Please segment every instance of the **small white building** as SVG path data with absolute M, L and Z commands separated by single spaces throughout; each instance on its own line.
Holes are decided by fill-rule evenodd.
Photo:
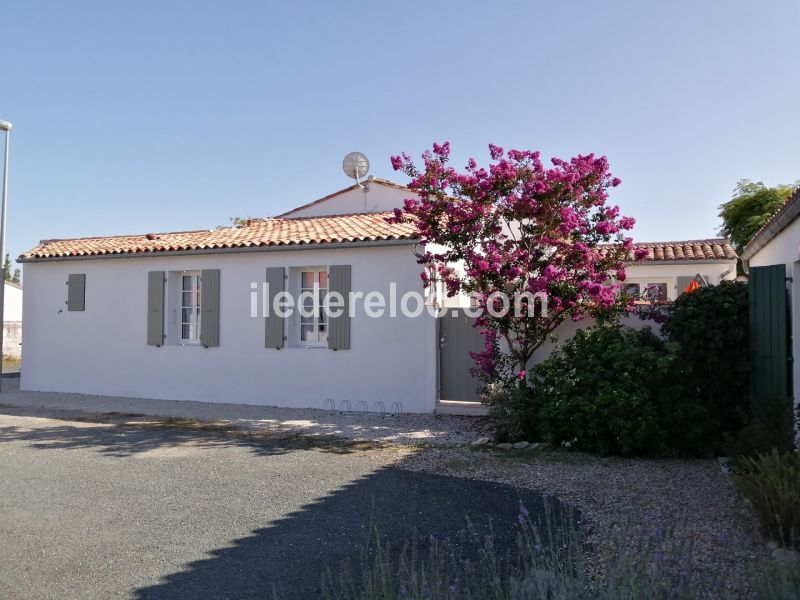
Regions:
M 4 289 L 3 346 L 2 351 L 4 356 L 14 359 L 19 359 L 21 355 L 21 347 L 23 296 L 23 290 L 21 285 L 10 281 L 5 281 Z
M 657 289 L 660 300 L 674 301 L 686 288 L 692 280 L 701 278 L 709 285 L 715 285 L 724 280 L 732 280 L 736 278 L 737 255 L 727 240 L 722 238 L 668 242 L 651 242 L 637 243 L 636 246 L 647 249 L 649 254 L 640 262 L 628 264 L 626 286 L 633 286 L 635 292 L 640 293 L 648 289 Z
M 30 390 L 316 408 L 339 407 L 373 411 L 430 413 L 450 401 L 475 401 L 475 384 L 467 374 L 473 363 L 468 352 L 481 346 L 477 331 L 457 319 L 437 319 L 410 299 L 405 309 L 420 309 L 420 316 L 384 313 L 377 317 L 375 291 L 402 309 L 404 297 L 422 292 L 412 225 L 387 223 L 385 218 L 411 194 L 404 186 L 372 178 L 364 190 L 354 185 L 272 219 L 255 219 L 241 226 L 212 230 L 46 241 L 22 256 L 26 289 L 24 312 L 22 389 Z M 629 269 L 632 283 L 663 285 L 667 297 L 674 298 L 687 280 L 700 273 L 713 282 L 735 275 L 735 254 L 722 239 L 648 245 L 652 256 Z M 297 293 L 316 290 L 341 293 L 359 308 L 328 320 L 319 314 L 318 296 L 308 298 L 309 315 L 278 316 L 270 309 L 280 292 Z

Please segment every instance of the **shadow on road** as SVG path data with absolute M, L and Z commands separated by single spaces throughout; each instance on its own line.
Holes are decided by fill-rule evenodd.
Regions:
M 123 415 L 107 413 L 93 418 L 84 425 L 77 422 L 77 417 L 66 413 L 64 424 L 32 428 L 13 426 L 0 427 L 0 444 L 18 441 L 27 442 L 32 448 L 47 449 L 90 449 L 114 457 L 124 457 L 166 448 L 173 448 L 186 445 L 198 449 L 230 448 L 235 447 L 247 449 L 257 455 L 277 455 L 296 450 L 311 449 L 340 454 L 344 454 L 378 448 L 380 444 L 355 441 L 328 435 L 306 436 L 241 429 L 225 423 L 210 423 L 182 420 L 143 418 L 143 415 Z M 1 414 L 42 417 L 40 410 L 2 407 Z
M 391 543 L 395 551 L 416 532 L 441 539 L 452 537 L 465 528 L 467 515 L 482 535 L 493 534 L 493 543 L 500 557 L 515 548 L 519 527 L 517 521 L 521 501 L 533 516 L 544 512 L 541 495 L 506 485 L 412 472 L 389 467 L 361 479 L 325 498 L 267 527 L 253 531 L 252 535 L 235 541 L 231 546 L 215 550 L 212 557 L 189 564 L 186 570 L 167 576 L 163 583 L 135 591 L 135 598 L 154 600 L 180 598 L 255 598 L 302 599 L 319 597 L 322 573 L 329 567 L 337 581 L 340 567 L 345 558 L 350 560 L 353 573 L 359 573 L 363 546 L 368 539 L 370 523 L 374 522 L 383 540 Z

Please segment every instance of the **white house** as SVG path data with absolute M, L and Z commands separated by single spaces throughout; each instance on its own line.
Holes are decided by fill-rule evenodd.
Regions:
M 373 177 L 362 190 L 357 184 L 274 218 L 252 220 L 241 226 L 222 229 L 65 240 L 45 240 L 21 257 L 25 279 L 22 390 L 32 390 L 317 408 L 350 406 L 353 410 L 431 412 L 451 401 L 475 400 L 475 383 L 469 379 L 470 351 L 480 345 L 479 334 L 462 319 L 437 319 L 410 299 L 404 308 L 423 312 L 418 316 L 376 311 L 374 291 L 403 308 L 403 300 L 422 291 L 415 254 L 413 226 L 387 223 L 385 218 L 410 195 L 405 187 Z M 650 245 L 652 257 L 630 269 L 631 282 L 664 285 L 667 297 L 674 298 L 683 282 L 699 273 L 714 281 L 735 275 L 735 254 L 722 239 Z M 311 292 L 303 303 L 310 313 L 281 316 L 269 309 L 280 294 L 316 290 L 340 293 L 359 308 L 328 319 L 319 313 L 319 297 Z

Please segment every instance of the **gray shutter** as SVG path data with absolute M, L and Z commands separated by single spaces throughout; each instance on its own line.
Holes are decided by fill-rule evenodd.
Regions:
M 695 279 L 695 276 L 677 276 L 677 292 L 676 296 L 680 296 L 684 291 L 691 281 Z
M 200 332 L 200 341 L 205 348 L 219 346 L 220 332 L 219 322 L 220 318 L 220 269 L 206 269 L 201 271 L 200 296 L 201 311 Z
M 164 338 L 164 283 L 165 275 L 164 271 L 152 271 L 148 273 L 148 286 L 147 327 L 147 344 L 154 346 L 162 346 Z
M 86 274 L 69 274 L 67 283 L 68 287 L 68 297 L 67 299 L 68 311 L 85 311 L 85 286 Z
M 265 347 L 270 348 L 281 349 L 284 344 L 284 319 L 275 313 L 274 308 L 274 300 L 277 294 L 285 290 L 285 273 L 283 267 L 271 267 L 266 269 L 266 278 L 267 288 L 266 292 L 267 310 L 265 316 Z
M 346 350 L 351 348 L 350 337 L 349 294 L 351 290 L 351 265 L 330 265 L 328 276 L 329 292 L 338 292 L 344 299 L 342 315 L 335 317 L 329 316 L 328 329 L 328 348 L 335 350 Z

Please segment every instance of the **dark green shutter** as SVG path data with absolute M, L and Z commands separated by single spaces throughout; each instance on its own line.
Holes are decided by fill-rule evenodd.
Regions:
M 200 292 L 201 315 L 200 326 L 200 341 L 205 348 L 219 346 L 220 334 L 220 271 L 216 269 L 206 269 L 201 271 Z
M 748 286 L 749 290 L 749 318 L 751 357 L 751 390 L 753 401 L 757 403 L 772 400 L 780 400 L 788 397 L 789 359 L 788 346 L 786 274 L 785 264 L 750 268 Z
M 69 274 L 67 283 L 68 287 L 68 297 L 67 299 L 68 311 L 85 311 L 85 288 L 86 274 Z
M 266 269 L 266 281 L 267 287 L 265 291 L 267 304 L 265 318 L 265 347 L 270 348 L 281 349 L 284 344 L 284 318 L 276 314 L 274 308 L 274 302 L 276 295 L 285 290 L 285 271 L 283 267 L 272 267 Z
M 328 348 L 335 350 L 343 350 L 350 349 L 351 345 L 350 337 L 349 294 L 351 290 L 351 265 L 331 265 L 329 269 L 328 279 L 329 283 L 329 292 L 338 292 L 344 299 L 341 315 L 336 317 L 329 316 L 328 329 Z
M 154 346 L 162 346 L 164 339 L 164 298 L 165 276 L 164 271 L 150 271 L 148 275 L 147 318 L 147 344 Z

